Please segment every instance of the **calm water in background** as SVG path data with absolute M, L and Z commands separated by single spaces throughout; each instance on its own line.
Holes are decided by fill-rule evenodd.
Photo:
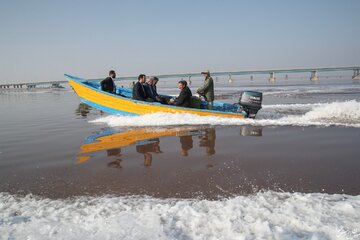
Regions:
M 327 79 L 314 84 L 307 80 L 281 81 L 275 83 L 240 81 L 231 84 L 220 79 L 216 84 L 217 97 L 229 102 L 237 102 L 240 90 L 252 89 L 264 92 L 264 106 L 256 120 L 233 120 L 219 118 L 158 114 L 136 117 L 109 116 L 80 103 L 75 93 L 70 90 L 0 91 L 0 190 L 3 203 L 0 208 L 7 209 L 0 217 L 0 228 L 8 237 L 21 238 L 23 232 L 36 238 L 57 237 L 61 239 L 67 236 L 62 230 L 67 218 L 63 215 L 69 207 L 76 209 L 76 204 L 87 204 L 80 197 L 91 197 L 95 206 L 106 201 L 111 207 L 118 206 L 108 203 L 108 194 L 120 204 L 126 205 L 131 214 L 138 214 L 129 202 L 128 197 L 136 198 L 142 211 L 148 207 L 140 205 L 146 202 L 152 211 L 148 214 L 165 215 L 157 225 L 155 216 L 155 229 L 142 229 L 130 215 L 130 225 L 137 230 L 131 233 L 127 232 L 97 230 L 92 232 L 82 228 L 73 228 L 79 237 L 104 238 L 126 234 L 135 239 L 141 237 L 141 230 L 147 237 L 152 235 L 186 239 L 186 236 L 195 236 L 196 226 L 186 226 L 178 215 L 178 223 L 184 227 L 170 226 L 174 218 L 170 210 L 156 210 L 156 204 L 175 207 L 179 204 L 210 218 L 217 218 L 211 213 L 201 211 L 204 199 L 211 199 L 215 209 L 222 210 L 228 204 L 230 208 L 246 205 L 251 198 L 253 204 L 264 207 L 268 204 L 286 204 L 290 206 L 280 218 L 272 219 L 249 212 L 247 216 L 260 219 L 260 225 L 270 221 L 274 224 L 287 214 L 291 219 L 300 215 L 290 207 L 298 206 L 303 213 L 309 209 L 322 212 L 322 220 L 311 230 L 295 225 L 291 226 L 277 222 L 286 232 L 270 227 L 249 225 L 250 220 L 241 223 L 244 229 L 238 230 L 241 212 L 237 221 L 228 223 L 229 232 L 220 236 L 250 236 L 246 229 L 256 230 L 264 236 L 269 233 L 299 239 L 309 237 L 347 236 L 354 240 L 360 230 L 350 224 L 360 216 L 359 210 L 360 176 L 359 146 L 360 140 L 360 86 L 357 81 L 346 79 Z M 49 218 L 40 216 L 56 233 L 45 229 L 43 233 L 35 232 L 37 222 L 25 213 L 35 211 L 36 206 L 53 206 L 54 202 L 43 203 L 43 198 L 60 199 L 63 212 L 55 216 L 61 224 L 49 223 Z M 343 220 L 332 222 L 324 213 L 332 202 L 336 205 L 333 213 L 345 215 Z M 98 215 L 99 223 L 88 223 L 101 225 L 110 217 L 123 214 L 125 210 L 116 208 L 114 212 Z M 158 88 L 176 94 L 177 90 L 171 87 L 169 82 L 162 82 Z M 329 198 L 320 209 L 315 203 L 320 198 Z M 201 234 L 217 237 L 208 227 Z M 14 201 L 29 205 L 31 209 L 23 210 L 21 203 L 17 208 Z M 302 221 L 310 225 L 315 223 L 303 216 Z M 84 212 L 85 221 L 95 217 Z M 40 197 L 40 199 L 25 197 L 29 193 Z M 339 200 L 336 194 L 340 194 L 350 200 Z M 331 232 L 335 225 L 344 231 Z M 193 92 L 200 83 L 193 80 Z M 67 202 L 67 197 L 76 197 L 74 202 Z M 262 202 L 264 198 L 274 200 L 266 203 Z M 221 203 L 225 197 L 231 202 Z M 20 224 L 26 231 L 18 231 Z M 289 199 L 298 199 L 293 204 Z M 150 215 L 141 215 L 144 220 Z M 158 230 L 158 226 L 169 230 Z M 118 226 L 123 226 L 118 218 Z M 227 213 L 221 212 L 228 219 Z M 178 208 L 180 212 L 185 208 Z

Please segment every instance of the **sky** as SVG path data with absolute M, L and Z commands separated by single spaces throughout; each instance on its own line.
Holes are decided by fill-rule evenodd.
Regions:
M 356 0 L 271 0 L 232 0 L 154 0 L 150 1 L 140 0 L 95 1 L 89 0 L 30 0 L 0 0 L 0 83 L 38 82 L 64 80 L 64 73 L 86 78 L 98 78 L 107 77 L 109 69 L 114 69 L 118 76 L 136 76 L 141 73 L 150 75 L 163 74 L 197 72 L 207 69 L 214 71 L 230 71 L 293 68 L 348 66 L 360 65 L 360 20 L 359 15 L 360 1 Z

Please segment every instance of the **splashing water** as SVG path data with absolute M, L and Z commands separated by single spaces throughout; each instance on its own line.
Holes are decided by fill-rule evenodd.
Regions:
M 130 117 L 128 116 L 108 116 L 89 121 L 93 123 L 105 123 L 112 127 L 123 126 L 123 127 L 132 126 L 161 126 L 184 125 L 243 125 L 266 126 L 340 126 L 360 128 L 360 102 L 351 99 L 351 101 L 312 104 L 291 104 L 265 105 L 260 111 L 256 119 L 242 119 L 218 117 L 206 116 L 207 117 L 190 114 L 180 114 L 158 113 Z

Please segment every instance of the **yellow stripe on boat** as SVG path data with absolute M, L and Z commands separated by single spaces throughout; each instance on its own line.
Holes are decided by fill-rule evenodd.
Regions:
M 194 114 L 202 116 L 230 117 L 235 118 L 243 118 L 246 116 L 242 114 L 220 112 L 216 111 L 187 108 L 166 105 L 162 105 L 158 103 L 154 103 L 144 102 L 103 92 L 96 89 L 92 89 L 91 87 L 74 80 L 70 78 L 67 78 L 70 84 L 80 98 L 90 102 L 107 108 L 138 115 L 148 114 L 160 112 L 169 113 L 185 113 Z
M 88 153 L 97 151 L 110 149 L 124 147 L 133 144 L 141 140 L 161 137 L 168 136 L 173 136 L 177 134 L 177 130 L 168 129 L 160 131 L 147 130 L 143 128 L 141 129 L 137 129 L 126 132 L 118 133 L 107 136 L 103 136 L 96 139 L 96 142 L 84 144 L 80 148 L 80 154 Z

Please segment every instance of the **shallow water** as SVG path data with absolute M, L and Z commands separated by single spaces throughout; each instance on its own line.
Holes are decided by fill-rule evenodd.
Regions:
M 314 84 L 304 80 L 270 83 L 262 82 L 238 81 L 231 85 L 225 81 L 216 83 L 217 97 L 229 102 L 237 102 L 240 90 L 251 89 L 264 91 L 264 106 L 255 120 L 202 117 L 191 115 L 173 115 L 161 113 L 135 117 L 109 116 L 80 103 L 76 95 L 70 89 L 60 90 L 41 89 L 34 91 L 0 91 L 0 239 L 76 239 L 80 238 L 97 239 L 260 239 L 360 239 L 360 230 L 356 223 L 360 221 L 359 200 L 360 164 L 358 158 L 360 151 L 360 86 L 357 81 L 346 79 L 327 79 Z M 164 82 L 159 87 L 176 94 L 176 89 L 169 86 L 170 82 Z M 198 84 L 194 81 L 192 89 Z

